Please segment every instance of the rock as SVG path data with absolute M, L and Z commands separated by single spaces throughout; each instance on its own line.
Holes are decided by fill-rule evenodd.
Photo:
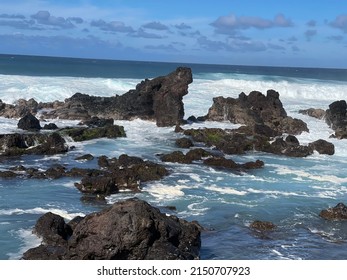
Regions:
M 97 127 L 112 126 L 114 124 L 114 120 L 112 118 L 106 119 L 108 118 L 101 118 L 94 116 L 93 117 L 87 120 L 81 122 L 80 125 L 85 125 L 89 127 Z
M 324 119 L 326 114 L 326 111 L 322 109 L 318 109 L 310 108 L 309 109 L 301 110 L 299 110 L 299 113 L 302 114 L 306 115 L 319 119 Z
M 184 95 L 188 94 L 188 86 L 192 81 L 192 74 L 190 68 L 180 67 L 173 72 L 165 76 L 158 77 L 151 80 L 146 79 L 137 85 L 135 89 L 129 91 L 121 96 L 105 97 L 90 96 L 82 93 L 77 93 L 70 98 L 66 99 L 63 104 L 57 104 L 55 108 L 52 104 L 40 104 L 51 109 L 42 112 L 44 118 L 76 119 L 89 120 L 91 115 L 100 118 L 106 118 L 122 120 L 132 120 L 136 118 L 156 121 L 158 126 L 174 126 L 183 122 L 184 108 L 182 100 Z
M 341 101 L 336 101 L 330 104 L 329 108 L 326 112 L 326 121 L 328 125 L 332 127 L 335 131 L 338 127 L 345 127 L 347 124 L 347 104 L 345 100 L 339 100 Z
M 64 153 L 68 151 L 68 147 L 65 141 L 58 133 L 46 134 L 37 133 L 25 134 L 21 134 L 15 133 L 13 134 L 4 134 L 0 135 L 0 155 L 5 156 L 17 156 L 25 154 L 50 155 Z
M 9 171 L 0 171 L 0 178 L 14 178 L 18 176 L 15 172 Z
M 264 166 L 264 162 L 260 160 L 258 160 L 255 162 L 249 162 L 242 164 L 238 164 L 232 160 L 231 159 L 227 159 L 223 157 L 211 157 L 204 160 L 204 164 L 210 166 L 220 168 L 224 168 L 234 170 L 238 170 L 242 171 L 243 170 L 254 169 L 258 169 L 263 167 Z
M 293 157 L 306 157 L 312 154 L 313 154 L 313 150 L 311 147 L 307 146 L 300 145 L 298 140 L 297 140 L 295 136 L 287 136 L 286 140 L 285 140 L 281 137 L 276 138 L 274 142 L 272 142 L 269 147 L 268 145 L 263 151 L 275 154 L 288 156 Z
M 57 125 L 53 123 L 48 123 L 50 124 L 45 124 L 43 128 L 45 130 L 57 130 L 58 129 Z
M 180 148 L 185 148 L 187 149 L 193 146 L 194 145 L 192 141 L 188 138 L 187 138 L 183 137 L 185 138 L 180 138 L 175 141 L 176 146 Z
M 90 214 L 77 222 L 69 239 L 65 243 L 64 232 L 64 223 L 55 217 L 47 220 L 49 221 L 58 221 L 52 225 L 51 222 L 46 223 L 46 229 L 42 232 L 50 232 L 55 237 L 52 243 L 48 238 L 45 244 L 39 246 L 24 253 L 23 259 L 46 259 L 85 260 L 89 259 L 100 260 L 155 260 L 198 259 L 201 243 L 201 227 L 195 222 L 188 222 L 173 216 L 168 216 L 162 213 L 156 208 L 143 201 L 135 199 L 131 199 L 125 201 L 119 202 L 99 212 Z M 60 243 L 55 242 L 55 238 L 64 241 Z
M 94 156 L 90 154 L 86 154 L 75 158 L 76 161 L 90 161 L 94 159 Z
M 30 113 L 27 113 L 26 115 L 19 120 L 18 125 L 17 123 L 18 128 L 25 130 L 39 130 L 41 129 L 40 122 L 37 118 Z
M 338 220 L 347 220 L 347 206 L 342 203 L 338 203 L 335 207 L 329 208 L 326 210 L 322 210 L 319 215 L 321 217 L 327 220 L 333 220 L 331 221 Z
M 255 221 L 251 223 L 250 228 L 254 229 L 258 231 L 270 231 L 275 229 L 276 227 L 272 222 L 264 221 Z
M 67 128 L 60 131 L 61 134 L 69 136 L 75 141 L 79 142 L 89 140 L 101 138 L 111 138 L 126 137 L 126 134 L 123 126 L 114 125 L 111 125 L 102 127 L 80 128 Z
M 339 139 L 347 139 L 347 104 L 345 100 L 339 100 L 341 101 L 336 101 L 330 104 L 329 108 L 326 112 L 326 117 L 325 119 L 327 124 L 334 130 L 335 130 L 335 136 Z
M 313 142 L 308 145 L 308 146 L 314 150 L 316 150 L 319 154 L 323 154 L 332 155 L 335 153 L 335 149 L 334 144 L 331 143 L 326 141 L 326 140 L 319 139 L 319 140 Z
M 217 121 L 224 121 L 228 120 L 233 123 L 243 124 L 251 126 L 258 124 L 267 126 L 276 131 L 281 133 L 298 134 L 308 130 L 307 126 L 303 121 L 289 117 L 287 115 L 279 98 L 279 93 L 273 90 L 268 90 L 266 96 L 257 91 L 253 91 L 248 96 L 242 92 L 237 99 L 231 98 L 217 97 L 213 99 L 213 104 L 206 117 L 208 120 Z
M 166 154 L 161 156 L 161 160 L 165 162 L 169 162 L 186 164 L 190 164 L 194 161 L 197 161 L 202 159 L 203 157 L 207 157 L 212 155 L 211 153 L 203 149 L 199 148 L 197 149 L 193 149 L 186 153 L 188 154 L 183 154 L 183 152 L 179 151 L 175 151 L 169 154 Z
M 83 177 L 80 183 L 75 183 L 75 185 L 82 193 L 98 195 L 108 195 L 119 192 L 119 190 L 130 190 L 136 192 L 140 191 L 141 183 L 144 182 L 162 179 L 163 177 L 168 175 L 167 169 L 163 166 L 149 161 L 145 161 L 137 157 L 131 157 L 127 155 L 122 155 L 118 158 L 109 159 L 105 156 L 103 156 L 98 159 L 98 163 L 102 170 L 103 171 L 96 172 L 84 173 Z

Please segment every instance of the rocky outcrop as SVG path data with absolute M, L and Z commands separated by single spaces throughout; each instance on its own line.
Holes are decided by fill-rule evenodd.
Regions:
M 264 231 L 270 231 L 275 229 L 276 227 L 272 222 L 266 221 L 262 221 L 256 220 L 250 224 L 250 228 L 255 230 L 263 232 Z
M 166 168 L 158 164 L 148 161 L 144 161 L 143 159 L 136 157 L 132 157 L 124 154 L 117 158 L 110 159 L 105 156 L 100 157 L 98 161 L 99 165 L 102 169 L 100 172 L 93 172 L 89 174 L 85 174 L 80 183 L 75 183 L 75 186 L 83 193 L 97 195 L 108 195 L 119 192 L 119 190 L 124 190 L 139 191 L 142 183 L 149 181 L 158 180 L 169 174 Z
M 299 109 L 299 113 L 305 115 L 319 119 L 324 119 L 326 114 L 326 111 L 322 109 L 308 108 L 310 109 L 300 110 Z
M 25 116 L 20 119 L 17 125 L 19 129 L 28 130 L 40 130 L 41 128 L 40 121 L 34 116 L 30 113 L 27 113 Z
M 340 139 L 347 139 L 347 104 L 345 100 L 339 100 L 341 101 L 336 101 L 330 104 L 329 108 L 326 112 L 326 121 L 329 126 L 335 131 L 335 137 L 336 137 Z
M 213 147 L 227 154 L 242 154 L 246 152 L 255 150 L 270 153 L 295 157 L 305 157 L 311 155 L 315 150 L 321 153 L 331 155 L 334 153 L 334 145 L 324 140 L 318 140 L 306 146 L 300 144 L 297 138 L 293 135 L 289 135 L 286 137 L 270 137 L 270 135 L 276 135 L 275 131 L 265 125 L 261 125 L 257 126 L 245 126 L 235 130 L 213 128 L 193 129 L 185 130 L 183 134 L 192 137 L 193 141 L 205 143 L 208 147 Z
M 192 74 L 190 68 L 180 67 L 173 72 L 165 76 L 158 77 L 151 80 L 146 79 L 137 85 L 135 89 L 129 91 L 121 96 L 107 97 L 99 97 L 78 93 L 67 99 L 62 103 L 40 103 L 39 109 L 50 109 L 42 111 L 42 117 L 51 119 L 58 118 L 63 119 L 88 120 L 93 116 L 101 118 L 117 119 L 122 120 L 131 120 L 137 118 L 156 121 L 158 126 L 172 126 L 182 123 L 184 114 L 184 108 L 182 100 L 184 95 L 188 94 L 188 86 L 192 81 Z M 99 126 L 98 124 L 93 126 Z
M 74 222 L 72 227 L 64 222 L 60 216 L 49 213 L 40 218 L 35 227 L 35 232 L 43 238 L 43 244 L 24 253 L 23 259 L 43 259 L 90 260 L 165 260 L 188 259 L 199 259 L 201 227 L 195 222 L 188 222 L 173 216 L 168 216 L 141 200 L 132 199 L 117 203 L 100 212 L 90 214 L 85 217 Z
M 346 205 L 342 203 L 338 203 L 335 207 L 329 208 L 325 210 L 322 210 L 319 215 L 323 218 L 327 220 L 347 220 L 347 207 Z
M 29 134 L 22 134 L 17 133 L 13 134 L 4 134 L 0 135 L 0 155 L 5 156 L 19 156 L 25 154 L 50 155 L 68 152 L 68 147 L 65 141 L 60 134 L 56 133 L 46 134 L 37 133 Z
M 260 125 L 265 125 L 278 132 L 283 133 L 287 133 L 296 135 L 308 130 L 307 125 L 301 120 L 288 117 L 279 98 L 279 93 L 273 90 L 268 90 L 266 96 L 260 92 L 256 91 L 251 92 L 248 96 L 244 93 L 241 93 L 237 99 L 231 98 L 217 97 L 213 99 L 213 104 L 206 117 L 207 120 L 218 121 L 225 121 L 227 120 L 233 123 L 244 124 L 249 126 Z
M 114 139 L 120 137 L 126 137 L 126 134 L 123 126 L 113 125 L 107 125 L 109 126 L 97 127 L 78 127 L 68 128 L 60 130 L 60 134 L 66 135 L 70 137 L 75 141 L 77 142 L 95 139 L 102 138 L 112 138 Z
M 8 118 L 21 118 L 25 116 L 26 114 L 30 113 L 34 115 L 37 113 L 38 109 L 38 103 L 32 98 L 28 100 L 20 99 L 13 105 L 14 104 L 9 104 L 3 103 L 0 99 L 0 116 Z

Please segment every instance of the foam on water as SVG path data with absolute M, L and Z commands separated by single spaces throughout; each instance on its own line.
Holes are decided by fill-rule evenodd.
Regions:
M 36 208 L 28 209 L 22 209 L 18 208 L 10 209 L 0 209 L 0 215 L 5 215 L 3 216 L 10 215 L 14 215 L 33 214 L 44 214 L 48 212 L 51 212 L 60 216 L 68 220 L 72 220 L 74 217 L 79 216 L 85 216 L 85 214 L 83 213 L 70 213 L 65 210 L 60 209 L 56 208 L 50 208 L 34 207 Z

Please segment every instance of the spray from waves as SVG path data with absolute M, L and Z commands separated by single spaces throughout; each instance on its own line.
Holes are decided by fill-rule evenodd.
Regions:
M 63 100 L 70 97 L 77 92 L 81 92 L 86 94 L 100 96 L 112 96 L 116 94 L 122 94 L 135 87 L 139 80 L 135 79 L 120 79 L 98 78 L 87 78 L 65 77 L 42 77 L 30 76 L 8 75 L 0 75 L 0 99 L 4 102 L 14 104 L 19 98 L 28 99 L 33 98 L 39 102 L 49 102 L 57 100 Z
M 60 209 L 52 208 L 47 208 L 47 209 L 40 207 L 34 207 L 36 208 L 28 209 L 22 209 L 18 208 L 10 209 L 1 209 L 0 211 L 0 215 L 14 215 L 33 214 L 44 214 L 48 212 L 51 212 L 60 216 L 68 220 L 72 220 L 74 217 L 79 216 L 85 216 L 85 214 L 83 213 L 69 213 L 68 211 Z
M 243 75 L 241 79 L 231 78 L 223 78 L 214 80 L 210 79 L 195 79 L 193 83 L 189 86 L 189 94 L 184 97 L 184 103 L 188 109 L 186 110 L 187 116 L 192 115 L 200 116 L 206 114 L 212 103 L 212 98 L 219 96 L 230 97 L 237 98 L 242 91 L 248 94 L 252 91 L 256 90 L 265 94 L 269 89 L 273 89 L 279 92 L 281 101 L 286 105 L 301 103 L 305 105 L 319 108 L 321 107 L 325 108 L 332 102 L 338 100 L 345 99 L 345 94 L 347 90 L 347 83 L 343 82 L 314 80 L 310 79 L 274 80 L 255 79 L 250 75 Z M 211 99 L 211 103 L 205 101 Z

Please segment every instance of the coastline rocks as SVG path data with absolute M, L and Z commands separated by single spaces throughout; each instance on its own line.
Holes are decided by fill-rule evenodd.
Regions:
M 272 222 L 266 221 L 257 221 L 259 220 L 255 221 L 250 224 L 250 228 L 261 232 L 266 231 L 271 231 L 275 229 L 276 227 Z
M 346 205 L 342 203 L 338 203 L 335 207 L 329 208 L 320 212 L 319 216 L 327 220 L 333 220 L 331 221 L 342 220 L 347 220 L 347 207 Z
M 44 224 L 41 232 L 50 234 L 52 231 L 60 242 L 56 242 L 46 238 L 41 246 L 31 249 L 24 253 L 23 259 L 54 259 L 77 260 L 97 259 L 102 260 L 164 260 L 187 259 L 198 259 L 201 243 L 201 227 L 195 222 L 188 222 L 173 216 L 167 216 L 145 202 L 137 199 L 132 199 L 119 202 L 99 212 L 90 214 L 78 221 L 73 230 L 58 218 L 50 218 L 48 223 Z M 66 228 L 72 231 L 71 235 L 66 233 Z
M 80 127 L 74 128 L 68 128 L 60 130 L 60 133 L 64 135 L 70 136 L 73 140 L 78 142 L 83 141 L 106 137 L 107 138 L 111 138 L 126 137 L 126 134 L 123 126 L 113 125 L 107 125 L 109 126 L 98 127 L 78 128 Z
M 243 124 L 248 125 L 263 124 L 280 133 L 299 134 L 305 131 L 308 131 L 307 125 L 301 120 L 288 117 L 279 98 L 279 93 L 273 90 L 268 90 L 266 96 L 257 91 L 253 91 L 247 96 L 245 93 L 241 93 L 237 99 L 231 98 L 217 97 L 213 99 L 213 104 L 206 117 L 207 120 L 218 121 L 225 121 L 227 120 L 233 123 Z
M 319 119 L 324 119 L 326 114 L 326 111 L 322 109 L 308 108 L 310 109 L 300 110 L 299 109 L 299 113 L 302 114 Z
M 40 121 L 34 116 L 30 113 L 27 113 L 25 116 L 20 119 L 17 125 L 18 128 L 25 130 L 40 130 L 41 128 Z
M 260 160 L 256 160 L 255 162 L 249 162 L 242 164 L 238 164 L 232 160 L 231 159 L 227 159 L 223 157 L 211 157 L 206 159 L 202 162 L 206 165 L 217 168 L 224 168 L 234 170 L 240 170 L 259 169 L 263 167 L 264 167 L 264 162 Z
M 335 137 L 339 139 L 347 139 L 347 104 L 345 100 L 339 100 L 341 101 L 336 101 L 330 104 L 329 108 L 326 112 L 326 121 L 329 126 L 335 131 Z
M 313 142 L 308 144 L 308 146 L 314 150 L 316 150 L 319 154 L 323 154 L 332 155 L 335 153 L 335 149 L 334 144 L 331 143 L 321 139 L 318 140 Z
M 68 147 L 65 141 L 58 133 L 46 134 L 37 133 L 33 134 L 20 134 L 16 133 L 14 134 L 4 134 L 0 135 L 0 155 L 7 156 L 17 156 L 25 154 L 50 155 L 68 152 Z
M 109 159 L 105 156 L 103 156 L 98 159 L 98 163 L 102 170 L 97 172 L 93 172 L 89 174 L 84 174 L 80 183 L 75 183 L 75 185 L 83 194 L 104 195 L 108 195 L 117 193 L 121 190 L 130 190 L 136 192 L 140 190 L 141 183 L 149 181 L 158 180 L 169 174 L 165 167 L 149 161 L 145 161 L 137 157 L 131 157 L 127 155 L 121 155 L 118 159 L 116 158 Z
M 54 105 L 50 104 L 41 104 L 41 109 L 49 108 L 50 109 L 42 112 L 42 117 L 52 119 L 56 118 L 65 119 L 75 119 L 88 120 L 93 116 L 101 118 L 107 118 L 123 120 L 131 120 L 138 118 L 149 120 L 155 120 L 158 126 L 173 126 L 183 122 L 184 108 L 182 100 L 184 95 L 188 94 L 188 85 L 193 82 L 191 68 L 179 67 L 173 72 L 165 76 L 158 77 L 151 80 L 146 79 L 137 85 L 135 89 L 129 91 L 121 96 L 105 97 L 90 96 L 85 94 L 77 93 L 70 98 L 66 99 L 64 103 Z

